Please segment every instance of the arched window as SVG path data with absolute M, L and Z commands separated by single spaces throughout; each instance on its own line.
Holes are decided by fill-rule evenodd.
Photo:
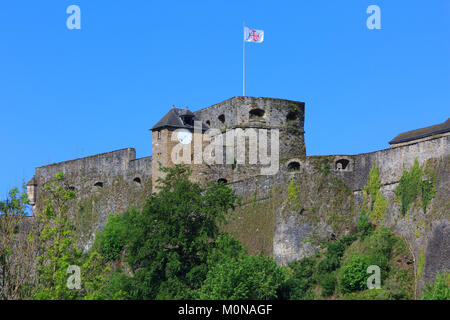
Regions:
M 103 188 L 103 182 L 97 182 L 93 185 L 98 188 Z
M 252 120 L 264 120 L 264 117 L 265 111 L 261 109 L 251 109 L 249 113 L 249 119 Z
M 338 171 L 345 171 L 350 169 L 350 161 L 347 159 L 340 159 L 335 162 L 335 170 Z
M 218 120 L 222 123 L 225 123 L 225 118 L 224 114 L 222 114 L 218 116 Z
M 300 170 L 300 163 L 296 161 L 291 161 L 293 162 L 288 163 L 288 166 L 287 167 L 289 172 L 296 172 Z
M 224 178 L 221 178 L 216 181 L 219 183 L 221 183 L 226 184 L 227 182 L 228 181 Z
M 211 126 L 211 122 L 208 120 L 207 119 L 206 123 L 208 126 L 209 128 Z
M 141 179 L 138 177 L 137 177 L 133 179 L 133 181 L 136 185 L 140 186 L 141 184 Z

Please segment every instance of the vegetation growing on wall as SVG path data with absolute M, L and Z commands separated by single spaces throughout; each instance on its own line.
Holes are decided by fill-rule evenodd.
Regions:
M 287 191 L 287 200 L 286 198 L 287 203 L 296 206 L 300 205 L 299 204 L 297 201 L 298 196 L 300 192 L 300 186 L 295 183 L 294 179 L 291 178 L 291 180 L 288 186 Z
M 401 204 L 401 211 L 404 216 L 407 213 L 411 205 L 417 202 L 420 207 L 422 207 L 425 213 L 429 203 L 433 198 L 436 191 L 436 173 L 432 168 L 426 165 L 425 168 L 420 167 L 417 159 L 416 159 L 413 166 L 409 171 L 405 170 L 404 171 L 398 185 L 394 191 L 396 198 Z
M 387 211 L 388 205 L 388 201 L 382 194 L 380 190 L 381 188 L 381 181 L 378 166 L 374 163 L 369 173 L 369 177 L 367 182 L 363 190 L 363 199 L 364 197 L 363 205 L 361 210 L 361 214 L 365 220 L 366 213 L 372 222 L 381 222 L 385 216 Z
M 327 248 L 313 256 L 291 263 L 287 268 L 288 277 L 281 290 L 281 297 L 285 299 L 320 299 L 324 298 L 337 299 L 411 299 L 414 280 L 412 266 L 403 263 L 399 264 L 400 258 L 408 254 L 407 245 L 387 227 L 378 227 L 369 237 L 353 234 L 344 236 L 329 244 Z M 366 273 L 369 265 L 378 265 L 381 269 L 381 289 L 367 289 L 367 279 L 371 274 Z

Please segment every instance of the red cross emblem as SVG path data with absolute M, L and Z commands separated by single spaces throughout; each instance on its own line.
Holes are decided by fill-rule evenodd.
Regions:
M 258 40 L 260 36 L 259 33 L 258 33 L 254 30 L 252 30 L 249 35 L 249 39 L 250 37 L 253 41 L 257 41 Z

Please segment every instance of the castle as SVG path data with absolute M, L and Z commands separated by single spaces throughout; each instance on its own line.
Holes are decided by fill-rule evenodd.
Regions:
M 242 130 L 244 136 L 247 129 L 264 129 L 269 132 L 274 129 L 279 130 L 280 161 L 282 171 L 299 165 L 299 159 L 306 157 L 304 138 L 304 103 L 286 100 L 266 98 L 235 97 L 228 100 L 193 113 L 186 108 L 182 109 L 173 107 L 152 129 L 152 156 L 136 159 L 136 152 L 134 148 L 129 148 L 44 166 L 36 169 L 35 175 L 28 183 L 28 194 L 34 211 L 39 209 L 43 193 L 42 186 L 54 177 L 57 172 L 62 172 L 71 183 L 71 188 L 83 195 L 85 191 L 95 192 L 104 188 L 118 183 L 118 179 L 126 187 L 135 191 L 142 185 L 151 183 L 153 192 L 158 179 L 162 174 L 159 169 L 159 164 L 165 167 L 174 166 L 171 154 L 173 150 L 179 143 L 175 130 L 185 129 L 194 132 L 194 121 L 202 121 L 200 136 L 208 129 L 214 128 L 222 133 Z M 202 163 L 191 165 L 193 173 L 192 177 L 195 181 L 204 182 L 211 180 L 222 181 L 231 184 L 253 179 L 260 174 L 260 164 L 251 164 L 247 161 L 244 165 L 216 164 L 207 165 Z M 118 197 L 111 198 L 112 203 L 99 210 L 111 213 L 126 209 L 130 203 L 125 195 Z M 204 146 L 203 138 L 194 134 L 192 141 L 199 139 Z M 134 198 L 134 191 L 128 195 Z M 247 149 L 246 157 L 248 161 L 249 154 Z M 190 147 L 193 158 L 194 149 Z M 225 159 L 226 148 L 223 149 Z
M 425 268 L 430 277 L 443 269 L 450 270 L 450 215 L 448 211 L 450 138 L 450 119 L 441 124 L 400 134 L 391 141 L 389 149 L 354 155 L 307 156 L 304 137 L 305 103 L 279 99 L 255 97 L 235 97 L 192 113 L 187 109 L 172 107 L 164 117 L 152 127 L 152 156 L 136 159 L 136 149 L 129 148 L 44 166 L 36 169 L 34 177 L 28 182 L 28 194 L 35 211 L 41 208 L 45 194 L 43 186 L 59 172 L 63 174 L 81 202 L 77 219 L 90 219 L 78 223 L 86 229 L 86 244 L 91 243 L 94 232 L 105 225 L 108 214 L 122 212 L 132 206 L 142 207 L 145 200 L 155 190 L 157 179 L 163 175 L 159 168 L 159 164 L 166 167 L 174 166 L 173 151 L 180 146 L 189 152 L 192 179 L 201 183 L 212 180 L 228 183 L 244 200 L 244 206 L 250 202 L 266 202 L 273 197 L 274 185 L 285 185 L 292 179 L 311 181 L 307 189 L 302 191 L 305 197 L 315 198 L 317 194 L 313 192 L 321 171 L 329 170 L 333 177 L 343 182 L 353 202 L 362 202 L 362 192 L 374 163 L 379 167 L 383 194 L 389 199 L 394 199 L 393 191 L 405 169 L 410 168 L 416 159 L 422 166 L 434 158 L 437 172 L 437 194 L 434 203 L 436 214 L 428 217 L 417 211 L 417 218 L 427 222 L 419 237 L 413 237 L 419 227 L 418 222 L 401 222 L 398 217 L 398 209 L 393 201 L 389 206 L 387 224 L 392 226 L 408 240 L 414 252 L 418 253 L 425 248 L 428 256 L 435 257 Z M 310 254 L 316 249 L 309 239 L 317 232 L 323 238 L 338 232 L 347 232 L 321 218 L 314 222 L 307 220 L 304 210 L 311 211 L 311 215 L 331 210 L 329 203 L 314 204 L 300 212 L 279 213 L 285 209 L 282 202 L 275 210 L 271 228 L 270 241 L 264 238 L 264 246 L 270 243 L 271 253 L 279 264 L 283 264 Z M 236 154 L 236 146 L 231 146 L 234 156 L 243 156 L 245 163 L 206 164 L 202 161 L 195 161 L 196 154 L 190 146 L 196 141 L 205 146 L 205 132 L 214 128 L 216 137 L 230 132 L 245 135 L 252 130 L 265 130 L 270 138 L 276 133 L 279 137 L 279 168 L 276 174 L 262 175 L 260 169 L 268 165 L 249 161 L 254 152 L 246 146 L 242 154 Z M 230 160 L 229 146 L 225 145 L 223 149 L 223 158 Z M 196 122 L 201 124 L 198 132 L 193 129 Z M 186 141 L 182 141 L 185 137 L 178 132 L 187 132 Z M 343 210 L 340 214 L 344 216 L 350 212 Z M 267 138 L 269 149 L 272 142 Z

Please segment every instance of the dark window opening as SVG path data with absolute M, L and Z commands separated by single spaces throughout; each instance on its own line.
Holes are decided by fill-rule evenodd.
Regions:
M 299 171 L 300 169 L 300 163 L 295 161 L 288 163 L 288 171 L 291 172 Z
M 226 122 L 225 121 L 225 117 L 222 113 L 220 116 L 219 114 L 218 120 L 222 123 Z
M 263 120 L 264 115 L 265 113 L 265 111 L 261 109 L 253 109 L 249 112 L 249 116 L 250 120 Z
M 224 178 L 221 178 L 216 181 L 219 183 L 221 183 L 226 184 L 227 182 L 228 181 Z
M 186 125 L 194 126 L 192 125 L 194 125 L 194 121 L 192 116 L 182 116 L 183 123 Z
M 290 111 L 287 116 L 287 118 L 286 116 L 287 121 L 296 121 L 298 120 L 298 116 L 296 112 Z
M 99 188 L 103 188 L 103 182 L 96 182 L 94 185 L 94 186 Z
M 141 185 L 141 179 L 138 177 L 134 178 L 133 180 L 137 185 Z
M 207 120 L 206 123 L 208 126 L 211 126 L 211 124 L 209 120 Z
M 345 170 L 349 170 L 350 168 L 349 163 L 350 165 L 350 161 L 346 159 L 341 159 L 337 161 L 336 160 L 335 166 L 335 170 L 338 171 Z

